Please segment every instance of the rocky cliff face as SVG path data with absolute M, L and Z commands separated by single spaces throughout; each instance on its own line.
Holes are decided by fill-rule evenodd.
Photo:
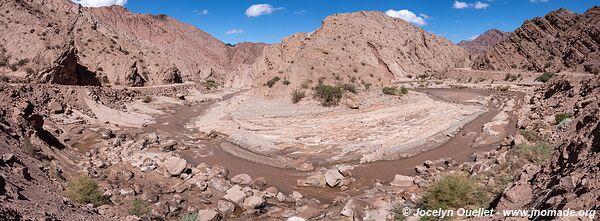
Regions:
M 501 31 L 497 29 L 491 29 L 478 36 L 478 37 L 472 40 L 465 40 L 458 43 L 457 45 L 461 47 L 470 53 L 474 57 L 484 53 L 487 49 L 491 47 L 500 41 L 510 33 Z
M 596 6 L 582 14 L 578 14 L 564 9 L 560 9 L 552 12 L 543 17 L 534 18 L 523 23 L 521 27 L 488 50 L 484 54 L 474 61 L 473 69 L 493 70 L 522 69 L 536 71 L 558 72 L 563 70 L 570 71 L 598 73 L 600 69 L 600 7 Z

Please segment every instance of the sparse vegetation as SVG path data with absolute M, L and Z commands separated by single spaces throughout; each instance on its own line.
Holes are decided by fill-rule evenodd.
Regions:
M 266 85 L 270 88 L 272 88 L 281 78 L 277 76 L 274 77 L 268 81 L 267 81 Z
M 427 188 L 425 195 L 423 196 L 422 207 L 432 210 L 439 209 L 475 208 L 479 208 L 484 207 L 488 200 L 486 193 L 481 190 L 472 179 L 463 175 L 449 175 L 437 181 Z
M 505 76 L 504 81 L 508 81 L 511 82 L 516 81 L 520 78 L 520 74 L 518 75 L 513 74 L 509 73 L 508 72 Z
M 152 97 L 145 95 L 147 96 L 142 97 L 142 102 L 145 103 L 149 103 L 153 100 Z
M 304 98 L 306 97 L 306 93 L 304 91 L 296 89 L 297 90 L 292 91 L 291 95 L 292 97 L 292 101 L 294 104 L 299 102 Z
M 533 142 L 537 142 L 542 141 L 543 138 L 536 132 L 532 130 L 529 130 L 523 129 L 518 132 L 528 141 Z
M 357 92 L 356 86 L 353 84 L 343 83 L 345 84 L 340 85 L 344 90 L 350 92 L 354 94 L 358 93 Z
M 396 86 L 392 87 L 384 87 L 382 90 L 383 93 L 387 95 L 403 95 L 408 93 L 408 89 L 407 89 L 404 87 L 399 88 Z
M 287 86 L 288 85 L 291 83 L 289 80 L 285 79 L 282 83 Z
M 316 98 L 318 98 L 323 106 L 334 106 L 338 105 L 341 99 L 344 92 L 343 88 L 339 86 L 333 86 L 324 84 L 320 84 L 314 88 L 314 94 Z
M 555 120 L 554 124 L 557 125 L 568 119 L 572 117 L 573 116 L 569 113 L 559 113 L 555 115 Z
M 300 86 L 301 86 L 302 89 L 306 89 L 310 88 L 310 87 L 313 82 L 311 79 L 307 79 L 303 81 Z
M 131 201 L 130 200 L 127 210 L 129 215 L 134 215 L 140 217 L 144 216 L 150 213 L 151 210 L 147 202 L 137 198 Z
M 546 162 L 549 158 L 550 157 L 552 152 L 552 148 L 551 144 L 545 141 L 539 141 L 532 145 L 525 144 L 517 145 L 516 148 L 516 153 L 520 155 L 524 158 L 531 162 L 538 164 L 542 164 Z
M 218 88 L 219 84 L 212 80 L 208 80 L 201 83 L 203 84 L 205 88 L 209 90 Z
M 75 202 L 83 204 L 92 204 L 96 206 L 106 203 L 106 200 L 98 190 L 98 185 L 95 181 L 90 178 L 86 176 L 78 176 L 71 178 L 68 182 L 67 187 L 65 191 L 65 194 L 67 197 Z
M 535 81 L 542 82 L 544 83 L 550 80 L 554 75 L 554 73 L 550 72 L 545 72 L 545 73 L 539 76 L 535 79 Z
M 198 214 L 196 213 L 191 213 L 189 214 L 188 214 L 184 216 L 179 220 L 181 221 L 197 221 L 198 219 Z

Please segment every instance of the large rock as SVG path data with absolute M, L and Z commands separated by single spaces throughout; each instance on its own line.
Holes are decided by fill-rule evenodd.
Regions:
M 234 203 L 238 205 L 242 205 L 243 202 L 246 197 L 246 193 L 238 186 L 235 186 L 226 191 L 226 193 L 223 197 L 223 199 L 227 200 Z
M 238 174 L 230 179 L 230 181 L 234 184 L 244 185 L 248 185 L 252 182 L 252 178 L 247 174 Z
M 394 179 L 390 184 L 391 186 L 400 187 L 409 187 L 414 185 L 414 181 L 415 179 L 413 177 L 401 175 L 395 175 Z
M 79 64 L 78 51 L 74 46 L 70 46 L 67 50 L 62 53 L 54 62 L 50 68 L 40 72 L 39 77 L 39 82 L 43 83 L 47 83 L 69 85 L 94 85 L 99 86 L 100 84 L 99 80 L 97 79 L 96 74 L 90 71 L 85 67 Z
M 264 201 L 264 199 L 260 197 L 256 196 L 251 196 L 249 197 L 248 197 L 244 200 L 243 205 L 244 209 L 248 210 L 252 210 L 257 209 L 263 205 Z
M 223 200 L 219 200 L 217 204 L 217 208 L 221 213 L 225 214 L 229 214 L 234 212 L 235 210 L 235 204 L 234 204 L 231 202 Z
M 163 166 L 171 176 L 177 176 L 179 175 L 185 170 L 187 165 L 187 161 L 186 160 L 179 157 L 173 156 L 172 156 L 163 162 Z
M 327 185 L 330 187 L 335 187 L 341 182 L 344 177 L 337 169 L 329 169 L 331 170 L 327 170 L 327 171 L 324 176 L 325 176 L 325 180 Z
M 198 212 L 198 220 L 196 221 L 214 221 L 219 220 L 219 213 L 216 211 L 212 209 L 203 209 Z
M 220 192 L 225 192 L 231 188 L 232 188 L 232 185 L 230 183 L 223 179 L 219 178 L 213 178 L 208 181 L 208 186 Z

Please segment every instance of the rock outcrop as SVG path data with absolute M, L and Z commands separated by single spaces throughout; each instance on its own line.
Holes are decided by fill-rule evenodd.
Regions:
M 70 47 L 69 49 L 62 53 L 50 68 L 41 72 L 39 75 L 39 82 L 44 83 L 48 83 L 68 85 L 94 85 L 99 86 L 100 82 L 96 76 L 96 74 L 90 71 L 85 67 L 79 64 L 79 60 L 77 55 L 77 51 L 74 47 Z
M 565 9 L 561 9 L 551 12 L 545 16 L 525 21 L 522 26 L 509 35 L 503 40 L 487 50 L 484 54 L 476 59 L 473 65 L 473 69 L 490 70 L 523 69 L 532 71 L 545 72 L 571 71 L 596 73 L 600 72 L 600 7 L 596 6 L 581 14 L 574 13 Z
M 479 55 L 484 53 L 487 49 L 491 47 L 500 41 L 510 33 L 501 31 L 497 29 L 491 29 L 478 36 L 472 40 L 464 40 L 456 44 L 461 47 L 470 53 L 473 58 Z

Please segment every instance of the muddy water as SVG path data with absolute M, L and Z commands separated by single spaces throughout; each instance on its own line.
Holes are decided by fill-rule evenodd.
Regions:
M 328 201 L 339 195 L 354 195 L 361 194 L 360 190 L 368 187 L 378 180 L 383 181 L 390 181 L 397 174 L 409 175 L 414 173 L 414 167 L 421 164 L 427 160 L 432 160 L 452 158 L 458 162 L 463 162 L 469 160 L 470 155 L 477 151 L 495 148 L 497 144 L 491 144 L 474 148 L 469 146 L 481 132 L 482 125 L 493 119 L 500 111 L 497 107 L 489 106 L 489 110 L 467 124 L 456 134 L 454 138 L 435 149 L 404 159 L 389 161 L 378 161 L 373 163 L 358 165 L 352 172 L 356 182 L 350 185 L 350 191 L 340 192 L 338 188 L 333 189 L 327 188 L 302 188 L 296 187 L 296 179 L 305 178 L 309 173 L 301 172 L 291 169 L 284 169 L 268 166 L 269 162 L 262 164 L 247 161 L 224 152 L 218 145 L 222 141 L 218 140 L 207 143 L 207 149 L 212 153 L 205 156 L 192 149 L 184 151 L 182 155 L 192 164 L 204 163 L 221 165 L 229 169 L 232 175 L 243 173 L 250 174 L 253 178 L 264 177 L 267 181 L 268 185 L 277 187 L 280 191 L 287 192 L 298 190 L 305 195 Z M 196 131 L 185 127 L 193 118 L 204 113 L 214 103 L 208 102 L 195 106 L 180 106 L 175 108 L 173 114 L 169 114 L 156 118 L 157 124 L 144 128 L 145 132 L 157 131 L 171 134 L 173 138 L 185 140 L 193 139 Z M 420 92 L 427 93 L 433 97 L 451 102 L 465 102 L 481 96 L 488 96 L 493 92 L 481 90 L 446 89 L 421 89 Z M 515 121 L 511 120 L 507 129 L 510 133 L 514 133 Z M 358 164 L 356 161 L 351 164 Z

